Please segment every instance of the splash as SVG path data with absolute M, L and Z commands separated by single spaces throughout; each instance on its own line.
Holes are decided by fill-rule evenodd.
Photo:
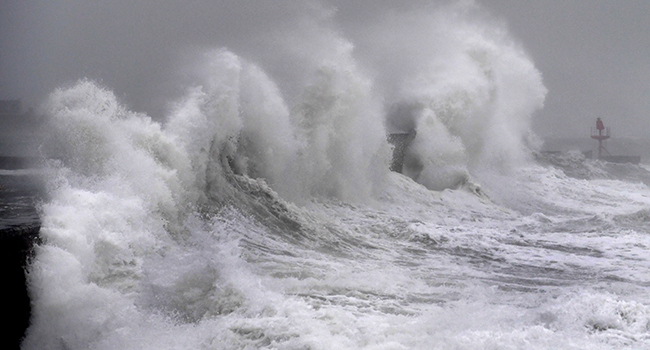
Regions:
M 224 199 L 232 194 L 233 189 L 228 183 L 226 176 L 231 173 L 265 179 L 282 191 L 288 191 L 282 175 L 289 170 L 297 148 L 293 128 L 289 120 L 289 114 L 277 88 L 260 69 L 228 51 L 223 49 L 207 52 L 197 70 L 202 80 L 188 90 L 186 96 L 178 102 L 164 128 L 177 142 L 191 160 L 193 172 L 196 177 L 196 186 L 201 195 Z
M 316 75 L 305 90 L 301 100 L 294 109 L 294 119 L 300 127 L 299 136 L 305 146 L 303 151 L 306 176 L 311 179 L 317 193 L 332 195 L 349 200 L 356 198 L 368 199 L 387 173 L 389 158 L 389 150 L 382 116 L 383 112 L 380 102 L 373 89 L 372 81 L 359 67 L 353 56 L 353 45 L 333 30 L 311 21 L 306 21 L 299 24 L 300 31 L 298 36 L 288 36 L 293 47 L 305 47 L 309 50 L 314 44 L 306 45 L 295 45 L 296 42 L 306 42 L 310 40 L 319 44 L 313 56 L 309 56 L 310 65 L 316 68 Z
M 443 8 L 435 13 L 407 13 L 394 16 L 388 24 L 382 26 L 379 40 L 387 40 L 380 47 L 389 47 L 389 60 L 377 64 L 381 70 L 398 73 L 384 78 L 383 85 L 392 85 L 390 103 L 394 104 L 387 116 L 388 124 L 395 131 L 417 130 L 417 135 L 408 155 L 413 165 L 407 172 L 412 178 L 436 190 L 462 183 L 468 172 L 477 173 L 484 171 L 506 172 L 527 159 L 532 146 L 531 120 L 535 112 L 542 108 L 546 92 L 541 76 L 526 53 L 509 35 L 504 24 L 485 16 L 479 7 L 470 1 Z M 404 37 L 394 34 L 412 32 L 414 28 L 422 28 L 420 32 Z
M 380 175 L 371 172 L 375 166 L 379 174 L 388 172 L 386 159 L 376 155 L 388 150 L 379 113 L 372 113 L 367 81 L 356 75 L 350 57 L 351 46 L 345 44 L 340 55 L 320 66 L 295 112 L 289 112 L 276 86 L 259 67 L 224 49 L 208 52 L 199 68 L 201 79 L 178 101 L 166 124 L 157 123 L 147 116 L 130 111 L 120 103 L 113 92 L 90 80 L 83 80 L 71 87 L 58 89 L 52 93 L 45 107 L 49 120 L 49 138 L 42 149 L 45 156 L 51 159 L 49 193 L 52 199 L 42 205 L 42 236 L 46 243 L 37 250 L 38 257 L 30 268 L 30 283 L 35 304 L 34 317 L 25 346 L 29 348 L 82 348 L 90 344 L 102 344 L 105 335 L 119 329 L 157 328 L 168 321 L 150 315 L 146 310 L 170 310 L 172 316 L 197 321 L 205 314 L 238 308 L 239 292 L 232 292 L 233 306 L 213 305 L 209 293 L 219 292 L 210 286 L 223 278 L 212 266 L 204 271 L 205 278 L 187 280 L 183 272 L 170 284 L 166 282 L 150 297 L 154 299 L 167 295 L 170 305 L 148 301 L 144 288 L 150 288 L 152 269 L 146 263 L 169 254 L 178 258 L 186 241 L 193 240 L 204 224 L 191 225 L 197 215 L 221 216 L 222 209 L 233 205 L 248 213 L 252 204 L 243 186 L 255 187 L 257 195 L 277 198 L 275 190 L 289 197 L 314 195 L 337 196 L 351 200 L 362 200 L 371 195 L 373 180 Z M 185 297 L 198 284 L 208 286 L 202 295 L 208 302 Z
M 224 175 L 230 172 L 255 178 L 262 178 L 281 194 L 295 200 L 314 195 L 332 196 L 353 201 L 366 201 L 388 171 L 389 151 L 379 105 L 373 97 L 370 83 L 357 68 L 351 56 L 352 46 L 341 38 L 332 38 L 333 54 L 318 59 L 314 66 L 314 75 L 296 105 L 289 111 L 278 88 L 260 68 L 232 53 L 222 49 L 207 53 L 199 70 L 204 80 L 188 91 L 171 116 L 164 129 L 176 138 L 192 160 L 199 187 L 205 190 L 223 192 L 229 188 Z
M 398 180 L 412 192 L 423 191 L 439 206 L 437 194 L 389 173 L 390 150 L 386 125 L 409 125 L 418 133 L 407 153 L 404 173 L 433 190 L 458 187 L 471 180 L 471 173 L 493 163 L 505 168 L 524 158 L 531 115 L 543 102 L 545 90 L 530 60 L 497 24 L 474 21 L 471 10 L 453 7 L 433 15 L 399 15 L 397 23 L 418 38 L 412 47 L 390 39 L 386 76 L 359 58 L 355 45 L 331 25 L 331 17 L 303 19 L 282 36 L 288 53 L 298 64 L 300 92 L 289 98 L 263 66 L 226 49 L 206 50 L 197 61 L 192 83 L 174 103 L 164 123 L 145 115 L 128 110 L 109 89 L 87 79 L 53 92 L 45 106 L 50 137 L 41 150 L 50 161 L 49 201 L 41 205 L 43 243 L 29 271 L 30 286 L 35 309 L 25 348 L 59 349 L 169 346 L 171 335 L 180 335 L 195 348 L 213 341 L 255 338 L 255 331 L 240 325 L 237 317 L 273 323 L 268 327 L 284 328 L 282 316 L 273 321 L 276 312 L 292 314 L 290 327 L 322 329 L 320 319 L 304 327 L 302 314 L 314 311 L 302 301 L 291 301 L 260 286 L 240 247 L 241 241 L 252 245 L 263 236 L 265 255 L 292 229 L 297 236 L 288 241 L 299 242 L 308 230 L 313 241 L 333 237 L 318 249 L 366 247 L 357 238 L 314 215 L 301 211 L 300 205 L 324 199 L 366 205 L 380 198 L 385 187 Z M 287 224 L 277 229 L 263 219 L 264 215 Z M 287 257 L 308 244 L 294 245 L 282 251 Z M 393 63 L 390 52 L 399 51 L 407 60 Z M 287 340 L 279 336 L 268 342 Z M 192 336 L 200 331 L 205 339 Z
M 130 112 L 119 103 L 112 92 L 90 81 L 84 80 L 72 87 L 59 89 L 51 95 L 46 107 L 50 118 L 48 126 L 49 139 L 42 149 L 52 160 L 49 172 L 49 201 L 41 205 L 42 226 L 40 234 L 45 243 L 37 248 L 37 257 L 30 268 L 29 281 L 32 300 L 35 304 L 28 336 L 23 346 L 42 349 L 83 348 L 98 340 L 98 335 L 107 330 L 129 327 L 143 319 L 134 306 L 134 297 L 137 293 L 137 281 L 143 276 L 142 264 L 147 255 L 160 251 L 168 242 L 181 237 L 184 208 L 192 201 L 184 189 L 188 184 L 182 174 L 189 167 L 184 157 L 158 125 L 145 116 Z

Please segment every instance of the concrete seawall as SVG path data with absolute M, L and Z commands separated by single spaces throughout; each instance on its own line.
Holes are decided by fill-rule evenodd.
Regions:
M 414 140 L 417 132 L 413 130 L 407 133 L 392 133 L 388 135 L 388 142 L 394 146 L 392 159 L 390 169 L 392 171 L 402 173 L 404 160 L 408 147 L 413 140 Z
M 44 188 L 42 176 L 34 167 L 37 163 L 37 158 L 10 156 L 0 156 L 0 267 L 4 300 L 9 306 L 5 307 L 1 315 L 3 325 L 0 329 L 0 339 L 2 339 L 2 349 L 20 349 L 20 344 L 29 325 L 31 314 L 31 303 L 27 283 L 27 268 L 34 255 L 34 248 L 40 241 L 40 219 L 35 204 L 44 197 Z
M 10 305 L 1 315 L 3 325 L 0 329 L 0 339 L 3 339 L 3 349 L 20 349 L 20 345 L 30 321 L 31 311 L 30 299 L 26 283 L 26 267 L 33 256 L 34 247 L 39 240 L 40 224 L 36 224 L 8 228 L 0 230 L 0 264 L 2 271 L 4 302 Z
M 609 162 L 616 163 L 626 163 L 639 164 L 641 160 L 641 156 L 602 156 L 601 159 Z

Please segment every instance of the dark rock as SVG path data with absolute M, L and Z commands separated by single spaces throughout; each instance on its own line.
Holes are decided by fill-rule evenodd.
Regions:
M 26 284 L 26 267 L 33 256 L 34 248 L 39 240 L 40 225 L 34 224 L 7 228 L 0 230 L 0 274 L 3 284 L 4 303 L 9 306 L 2 314 L 3 319 L 0 337 L 3 341 L 3 349 L 19 349 L 21 341 L 29 324 L 31 309 L 30 300 Z

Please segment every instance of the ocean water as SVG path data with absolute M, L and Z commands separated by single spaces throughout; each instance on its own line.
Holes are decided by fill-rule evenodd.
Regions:
M 434 41 L 425 58 L 404 63 L 384 77 L 373 74 L 365 61 L 355 56 L 354 43 L 335 30 L 312 23 L 299 33 L 312 37 L 321 50 L 295 50 L 309 76 L 296 96 L 289 96 L 261 66 L 225 48 L 208 49 L 197 60 L 195 80 L 175 102 L 164 122 L 128 109 L 109 88 L 88 79 L 54 90 L 44 107 L 48 133 L 39 150 L 47 160 L 42 173 L 48 193 L 38 205 L 42 241 L 28 269 L 28 286 L 32 302 L 32 318 L 22 348 L 37 349 L 650 349 L 650 234 L 650 171 L 645 166 L 608 164 L 583 158 L 579 152 L 550 155 L 536 153 L 541 144 L 529 128 L 534 114 L 542 108 L 546 89 L 531 59 L 500 24 L 473 18 L 455 7 L 412 19 L 418 29 L 424 20 Z M 407 128 L 418 132 L 405 155 L 403 174 L 389 171 L 392 149 L 386 135 Z M 395 82 L 390 94 L 376 84 L 390 78 Z
M 39 221 L 39 217 L 36 206 L 42 199 L 43 186 L 38 169 L 4 169 L 0 168 L 0 219 L 0 230 L 20 227 L 24 226 L 37 225 Z

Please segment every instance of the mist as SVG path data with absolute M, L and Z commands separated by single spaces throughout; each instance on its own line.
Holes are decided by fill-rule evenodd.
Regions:
M 6 98 L 21 98 L 29 104 L 36 104 L 57 86 L 68 84 L 82 78 L 93 79 L 115 90 L 121 99 L 135 109 L 159 116 L 164 110 L 166 101 L 181 89 L 176 82 L 183 79 L 183 64 L 195 53 L 206 48 L 227 47 L 244 55 L 259 55 L 270 31 L 278 30 L 285 22 L 308 10 L 308 3 L 295 5 L 287 1 L 264 5 L 254 1 L 237 1 L 223 2 L 201 1 L 186 2 L 128 1 L 92 2 L 67 0 L 47 2 L 22 2 L 8 5 L 3 13 L 8 19 L 8 30 L 3 30 L 2 51 L 2 83 L 0 94 Z
M 647 138 L 650 130 L 650 102 L 647 97 L 650 93 L 650 47 L 648 39 L 650 24 L 647 19 L 650 14 L 650 3 L 642 1 L 613 2 L 601 0 L 585 2 L 573 1 L 516 2 L 504 0 L 488 0 L 483 3 L 493 13 L 507 22 L 512 33 L 517 36 L 533 58 L 537 68 L 543 73 L 545 86 L 549 89 L 544 109 L 535 120 L 535 129 L 541 136 L 586 136 L 598 116 L 611 126 L 615 137 L 632 137 Z
M 376 83 L 376 90 L 389 101 L 396 95 L 393 77 L 420 63 L 414 53 L 437 54 L 436 46 L 445 44 L 429 38 L 427 30 L 413 32 L 407 22 L 416 13 L 425 16 L 455 1 L 354 1 L 277 1 L 271 2 L 245 1 L 115 1 L 87 2 L 76 0 L 3 2 L 0 13 L 0 99 L 21 99 L 26 106 L 38 107 L 55 87 L 70 85 L 82 78 L 92 79 L 114 90 L 120 100 L 134 110 L 146 113 L 156 119 L 164 119 L 170 108 L 170 102 L 182 94 L 189 84 L 193 63 L 203 51 L 224 47 L 258 65 L 278 84 L 287 100 L 292 101 L 311 72 L 308 61 L 299 59 L 300 53 L 291 51 L 290 41 L 308 41 L 307 50 L 318 50 L 323 44 L 300 36 L 312 26 L 335 32 L 353 46 L 353 54 Z M 473 20 L 500 23 L 495 27 L 506 32 L 531 58 L 540 72 L 548 92 L 542 109 L 536 112 L 532 123 L 534 131 L 541 136 L 563 136 L 580 137 L 587 134 L 596 117 L 601 117 L 617 136 L 646 137 L 650 127 L 650 118 L 646 117 L 650 102 L 646 97 L 650 91 L 650 47 L 646 39 L 649 28 L 650 3 L 638 2 L 615 3 L 603 0 L 584 2 L 547 1 L 534 3 L 503 0 L 461 1 L 475 7 Z

